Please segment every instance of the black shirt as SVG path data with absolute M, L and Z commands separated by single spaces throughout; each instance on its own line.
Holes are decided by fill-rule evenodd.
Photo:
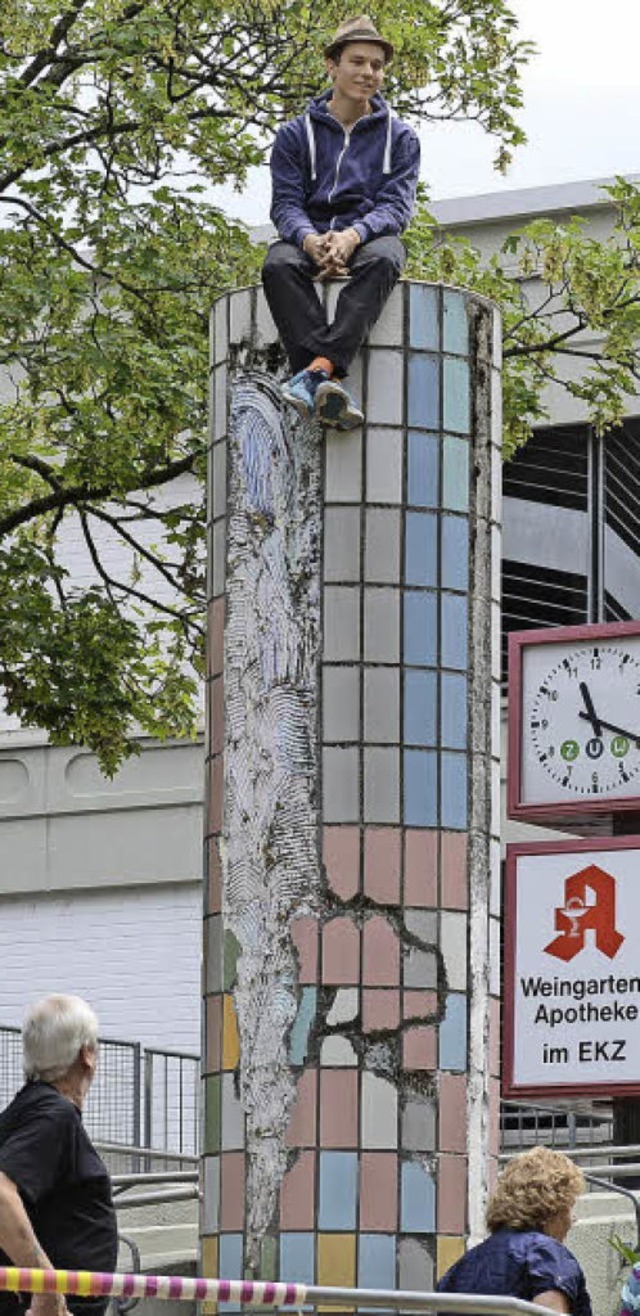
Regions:
M 108 1172 L 86 1133 L 79 1108 L 54 1087 L 41 1081 L 29 1081 L 0 1115 L 0 1170 L 17 1186 L 37 1238 L 55 1268 L 113 1272 L 117 1261 L 117 1228 Z M 70 1311 L 98 1316 L 105 1308 L 106 1300 L 68 1298 Z M 25 1305 L 12 1294 L 0 1293 L 0 1316 L 15 1316 Z M 0 1250 L 0 1265 L 12 1264 Z

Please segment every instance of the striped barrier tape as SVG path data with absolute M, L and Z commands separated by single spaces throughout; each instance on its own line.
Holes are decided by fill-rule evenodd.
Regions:
M 111 1296 L 195 1301 L 236 1302 L 259 1305 L 300 1307 L 305 1301 L 306 1286 L 290 1283 L 262 1282 L 170 1276 L 153 1276 L 130 1273 L 113 1274 L 97 1272 L 10 1267 L 0 1267 L 0 1292 L 56 1293 L 71 1296 L 88 1297 Z

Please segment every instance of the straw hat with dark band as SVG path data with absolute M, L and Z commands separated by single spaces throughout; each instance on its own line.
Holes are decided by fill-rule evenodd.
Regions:
M 374 42 L 383 48 L 387 62 L 393 58 L 394 50 L 392 44 L 381 36 L 377 31 L 375 25 L 367 15 L 361 15 L 357 17 L 345 20 L 338 28 L 332 40 L 324 49 L 324 55 L 328 58 L 333 58 L 336 52 L 347 44 L 364 41 Z

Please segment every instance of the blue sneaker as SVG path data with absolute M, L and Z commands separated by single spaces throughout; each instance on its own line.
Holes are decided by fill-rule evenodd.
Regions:
M 315 412 L 322 424 L 340 430 L 348 430 L 362 424 L 364 419 L 363 413 L 357 406 L 344 386 L 337 380 L 328 377 L 323 381 L 319 382 L 315 391 Z
M 304 369 L 296 374 L 282 385 L 282 396 L 290 405 L 294 407 L 303 418 L 307 419 L 315 413 L 315 404 L 317 391 L 320 385 L 329 380 L 329 376 L 327 372 L 321 369 L 312 371 L 308 369 Z

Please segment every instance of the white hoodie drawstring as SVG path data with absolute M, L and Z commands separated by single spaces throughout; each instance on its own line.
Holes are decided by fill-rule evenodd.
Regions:
M 312 182 L 317 180 L 316 150 L 315 134 L 310 114 L 307 110 L 304 119 L 308 142 L 310 159 L 311 176 Z M 389 106 L 386 111 L 388 119 L 383 161 L 383 174 L 387 175 L 391 173 L 392 127 L 393 112 Z
M 316 150 L 315 137 L 310 114 L 307 110 L 304 117 L 309 147 L 311 172 L 311 178 L 314 182 L 317 176 L 316 169 Z

